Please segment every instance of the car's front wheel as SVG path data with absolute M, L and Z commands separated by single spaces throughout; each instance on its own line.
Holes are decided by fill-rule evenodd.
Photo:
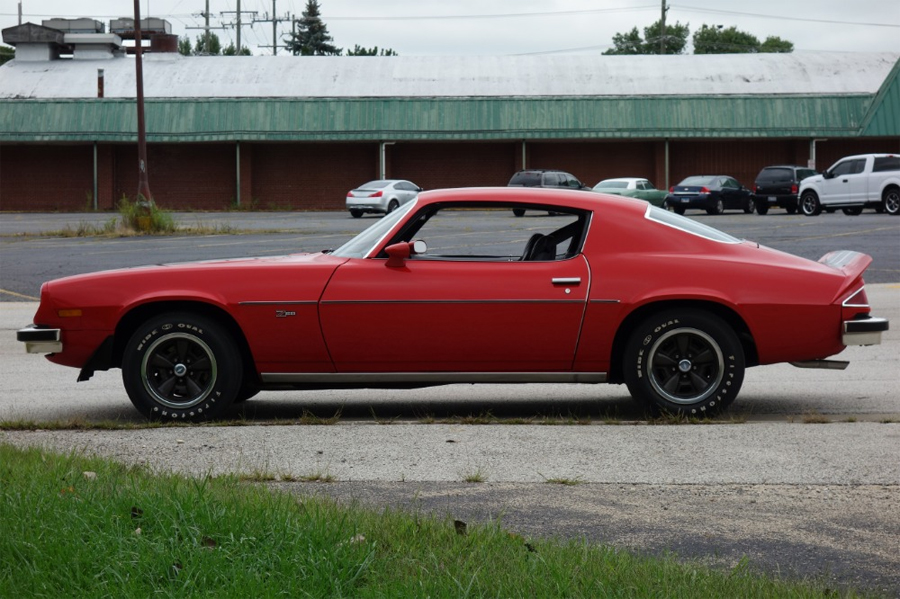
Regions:
M 214 321 L 200 315 L 184 312 L 174 312 L 152 318 L 138 328 L 127 343 L 122 360 L 123 383 L 130 399 L 137 409 L 146 417 L 155 420 L 203 421 L 219 417 L 232 404 L 241 388 L 242 376 L 241 356 L 232 338 L 224 328 Z
M 883 194 L 882 205 L 885 212 L 891 215 L 896 215 L 900 214 L 900 188 L 892 187 L 885 190 Z
M 745 364 L 743 349 L 735 332 L 726 322 L 714 315 L 696 309 L 677 309 L 658 313 L 646 319 L 632 331 L 624 356 L 624 378 L 631 395 L 642 404 L 655 412 L 665 412 L 689 416 L 710 416 L 727 407 L 737 396 L 744 378 Z
M 800 203 L 800 209 L 803 214 L 807 216 L 817 216 L 821 214 L 822 208 L 821 204 L 815 192 L 807 191 L 801 196 Z
M 755 203 L 753 199 L 752 198 L 747 200 L 743 207 L 743 209 L 744 213 L 749 214 L 753 212 L 755 208 Z

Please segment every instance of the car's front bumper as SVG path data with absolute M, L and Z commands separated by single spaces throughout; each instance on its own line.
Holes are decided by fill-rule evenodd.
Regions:
M 41 328 L 35 325 L 30 325 L 17 331 L 17 341 L 25 343 L 25 348 L 27 353 L 58 353 L 62 351 L 63 347 L 61 339 L 61 330 L 52 328 Z
M 881 343 L 881 337 L 883 332 L 889 330 L 889 322 L 886 318 L 868 317 L 866 318 L 843 321 L 842 338 L 842 342 L 844 346 L 857 345 L 876 345 Z

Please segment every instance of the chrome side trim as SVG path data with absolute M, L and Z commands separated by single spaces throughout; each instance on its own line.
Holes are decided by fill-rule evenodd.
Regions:
M 477 300 L 323 300 L 320 304 L 335 305 L 385 304 L 544 304 L 567 303 L 584 303 L 584 299 L 501 299 L 483 300 L 479 299 Z
M 610 304 L 616 304 L 621 302 L 621 300 L 615 299 L 592 299 L 588 301 L 590 302 L 588 303 Z
M 288 301 L 266 300 L 264 301 L 242 301 L 237 304 L 243 306 L 248 305 L 317 305 L 317 300 L 297 301 Z
M 263 383 L 322 384 L 361 384 L 421 383 L 440 384 L 469 383 L 603 383 L 607 381 L 607 373 L 579 372 L 450 372 L 400 372 L 396 373 L 263 373 L 261 376 Z

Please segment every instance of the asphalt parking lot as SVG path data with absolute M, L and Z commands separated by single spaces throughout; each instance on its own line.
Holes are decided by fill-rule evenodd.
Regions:
M 376 506 L 391 505 L 475 522 L 501 518 L 505 527 L 525 535 L 578 537 L 648 553 L 671 551 L 728 569 L 746 557 L 752 567 L 785 576 L 820 577 L 834 585 L 855 585 L 900 597 L 900 340 L 897 325 L 878 347 L 847 349 L 851 367 L 844 372 L 799 370 L 785 364 L 751 369 L 728 421 L 710 425 L 651 425 L 643 422 L 621 386 L 464 385 L 412 391 L 266 392 L 246 404 L 242 426 L 128 430 L 0 431 L 0 441 L 95 453 L 126 462 L 192 474 L 265 471 L 286 478 L 321 472 L 335 477 L 335 484 L 273 483 L 288 492 L 317 493 Z M 14 330 L 28 322 L 37 305 L 29 301 L 41 280 L 80 271 L 158 261 L 275 254 L 332 247 L 373 221 L 336 214 L 226 214 L 184 216 L 257 232 L 199 237 L 101 239 L 22 236 L 17 233 L 59 230 L 71 215 L 2 215 L 0 231 L 3 264 L 0 273 L 0 421 L 138 421 L 115 372 L 99 373 L 90 382 L 74 384 L 76 373 L 25 353 L 14 340 Z M 737 235 L 815 259 L 830 249 L 857 249 L 875 255 L 868 293 L 875 312 L 900 324 L 900 219 L 871 214 L 853 218 L 830 214 L 816 219 L 771 215 L 730 215 L 708 222 Z M 341 417 L 331 426 L 304 425 L 310 413 L 324 419 L 337 413 Z M 475 473 L 486 481 L 479 484 L 461 482 Z

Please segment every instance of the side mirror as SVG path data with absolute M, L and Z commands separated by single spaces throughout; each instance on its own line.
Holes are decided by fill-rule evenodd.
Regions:
M 834 177 L 834 174 L 830 171 L 827 170 L 823 172 L 822 175 L 824 179 L 830 179 Z
M 427 244 L 422 239 L 409 242 L 402 242 L 385 247 L 385 251 L 388 255 L 386 266 L 394 268 L 399 268 L 405 266 L 405 261 L 413 255 L 420 254 L 424 254 L 427 250 Z

